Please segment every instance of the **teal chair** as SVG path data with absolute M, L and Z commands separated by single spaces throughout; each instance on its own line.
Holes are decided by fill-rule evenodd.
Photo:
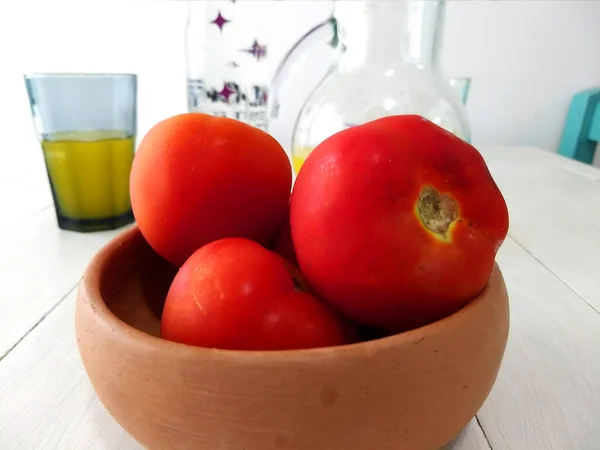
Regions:
M 596 88 L 578 93 L 572 99 L 566 119 L 558 151 L 562 155 L 590 165 L 593 161 L 597 144 L 600 140 L 600 88 Z

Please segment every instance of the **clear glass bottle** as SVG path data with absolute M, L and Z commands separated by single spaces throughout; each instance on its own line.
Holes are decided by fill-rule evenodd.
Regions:
M 268 27 L 264 22 L 268 16 L 269 2 L 242 2 L 227 0 L 210 0 L 208 1 L 188 1 L 188 11 L 185 40 L 186 45 L 187 94 L 189 111 L 233 118 L 253 125 L 263 129 L 267 128 L 267 106 L 269 75 L 266 63 L 268 55 Z
M 307 35 L 290 52 L 278 69 L 271 88 L 271 114 L 275 118 L 287 91 L 293 86 L 290 80 L 301 64 L 306 65 L 308 54 L 321 44 L 332 47 L 332 68 L 304 103 L 295 125 L 291 145 L 292 158 L 296 173 L 314 147 L 331 135 L 346 128 L 385 116 L 401 114 L 419 114 L 466 140 L 470 139 L 469 125 L 461 98 L 442 73 L 439 63 L 440 43 L 444 20 L 445 2 L 441 0 L 415 0 L 369 1 L 350 0 L 336 2 L 333 17 Z

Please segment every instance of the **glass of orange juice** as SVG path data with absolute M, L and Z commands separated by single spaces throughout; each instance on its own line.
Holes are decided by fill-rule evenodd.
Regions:
M 58 223 L 61 229 L 84 232 L 114 229 L 134 221 L 129 194 L 129 179 L 135 148 L 137 89 L 137 76 L 133 74 L 47 74 L 25 74 L 25 81 L 34 123 L 44 156 Z

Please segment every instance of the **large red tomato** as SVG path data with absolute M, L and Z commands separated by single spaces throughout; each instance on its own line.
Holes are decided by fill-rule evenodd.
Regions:
M 289 159 L 277 141 L 265 132 L 236 120 L 195 113 L 188 113 L 169 118 L 155 125 L 141 141 L 133 163 L 130 185 L 133 212 L 142 234 L 155 251 L 178 267 L 198 248 L 214 240 L 226 237 L 244 237 L 266 244 L 286 216 L 292 179 Z
M 358 322 L 394 331 L 399 331 L 429 323 L 452 313 L 464 305 L 484 289 L 491 273 L 496 253 L 508 231 L 507 206 L 480 153 L 471 145 L 422 117 L 407 115 L 382 118 L 335 134 L 314 149 L 299 172 L 291 198 L 291 229 L 298 262 L 303 273 L 322 298 Z
M 280 256 L 247 239 L 237 238 L 226 238 L 211 243 L 196 251 L 179 270 L 169 290 L 161 319 L 161 337 L 169 340 L 186 344 L 212 348 L 244 350 L 279 350 L 312 348 L 337 345 L 350 342 L 354 337 L 353 328 L 305 290 L 299 273 Z

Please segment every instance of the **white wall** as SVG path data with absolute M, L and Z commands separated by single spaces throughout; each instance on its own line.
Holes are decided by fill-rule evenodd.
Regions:
M 448 7 L 444 67 L 449 74 L 473 76 L 471 95 L 468 102 L 468 111 L 472 126 L 474 143 L 529 144 L 556 151 L 565 116 L 572 95 L 577 91 L 592 87 L 600 87 L 600 1 L 571 0 L 567 1 L 553 0 L 545 1 L 528 0 L 524 1 L 451 1 Z
M 53 0 L 44 2 L 22 1 L 0 1 L 0 130 L 3 144 L 7 135 L 13 151 L 31 151 L 30 143 L 35 141 L 23 79 L 23 72 L 131 72 L 139 74 L 138 108 L 139 112 L 140 132 L 145 132 L 151 124 L 167 116 L 183 111 L 186 106 L 183 27 L 185 23 L 185 2 L 123 1 L 69 1 Z
M 577 90 L 600 85 L 600 1 L 525 0 L 521 1 L 471 1 L 451 0 L 448 9 L 445 37 L 444 67 L 449 75 L 472 76 L 473 82 L 468 105 L 474 144 L 531 144 L 555 151 L 570 98 Z M 31 151 L 35 143 L 22 76 L 27 71 L 89 71 L 134 72 L 139 74 L 139 130 L 142 135 L 154 123 L 164 117 L 186 110 L 184 40 L 186 3 L 182 1 L 153 1 L 149 0 L 105 1 L 82 0 L 69 2 L 56 0 L 46 2 L 0 1 L 0 133 L 4 151 Z M 329 1 L 287 2 L 273 18 L 279 18 L 280 38 L 271 43 L 270 52 L 275 61 L 307 29 L 329 12 L 331 5 Z

